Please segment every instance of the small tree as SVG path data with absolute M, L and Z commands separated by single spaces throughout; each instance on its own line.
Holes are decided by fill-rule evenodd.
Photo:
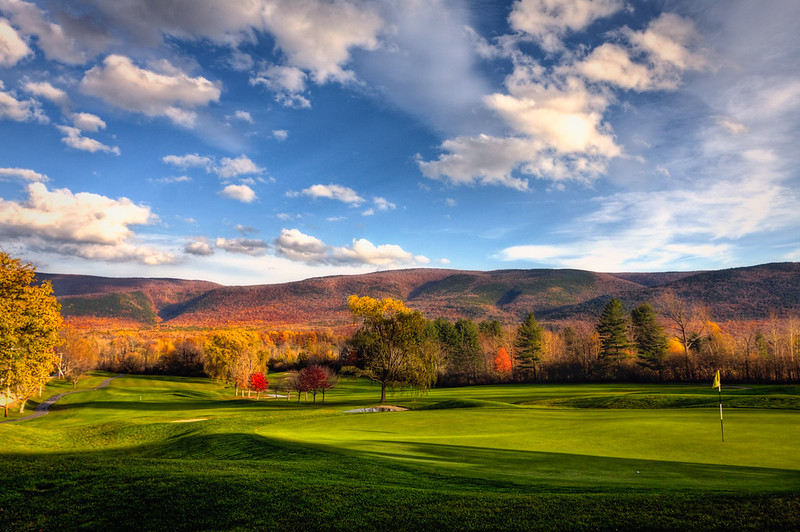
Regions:
M 302 369 L 299 373 L 298 378 L 302 383 L 303 389 L 312 393 L 313 403 L 316 403 L 316 397 L 317 393 L 322 392 L 323 396 L 323 404 L 324 402 L 324 394 L 326 390 L 331 388 L 335 385 L 332 381 L 332 375 L 330 371 L 323 367 L 318 365 L 313 365 Z
M 494 370 L 499 374 L 504 376 L 509 374 L 512 369 L 512 361 L 510 356 L 508 352 L 502 345 L 497 351 L 497 353 L 494 359 Z
M 262 393 L 268 388 L 269 382 L 265 377 L 264 373 L 260 372 L 255 372 L 250 375 L 249 382 L 249 389 L 255 391 L 257 395 L 255 400 L 258 400 L 260 396 L 260 393 Z

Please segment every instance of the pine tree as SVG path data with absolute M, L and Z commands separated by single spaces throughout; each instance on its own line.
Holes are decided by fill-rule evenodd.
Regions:
M 522 324 L 517 328 L 517 336 L 515 346 L 517 349 L 515 357 L 517 360 L 517 369 L 526 380 L 532 376 L 533 380 L 536 381 L 536 364 L 540 359 L 542 352 L 542 329 L 534 317 L 533 313 L 529 313 Z
M 658 324 L 655 311 L 649 303 L 643 303 L 631 312 L 631 322 L 633 339 L 638 355 L 638 364 L 656 372 L 661 380 L 668 340 L 663 328 Z
M 627 323 L 626 315 L 624 309 L 620 300 L 614 297 L 605 307 L 599 319 L 597 326 L 597 332 L 600 338 L 600 346 L 599 359 L 605 364 L 610 364 L 615 363 L 618 370 L 622 359 L 627 356 L 627 351 L 630 346 L 628 339 L 626 327 Z

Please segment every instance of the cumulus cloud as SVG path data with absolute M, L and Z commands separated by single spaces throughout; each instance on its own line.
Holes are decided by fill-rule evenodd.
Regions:
M 39 97 L 46 99 L 63 107 L 66 107 L 70 105 L 70 100 L 67 94 L 64 90 L 58 88 L 47 82 L 34 82 L 28 81 L 23 84 L 24 90 Z
M 128 111 L 141 113 L 152 117 L 161 116 L 170 118 L 175 124 L 186 127 L 193 127 L 197 114 L 190 109 L 210 104 L 219 100 L 221 93 L 220 85 L 201 76 L 192 77 L 178 69 L 165 60 L 157 64 L 158 71 L 144 69 L 135 65 L 129 58 L 119 55 L 110 55 L 104 59 L 103 64 L 95 66 L 86 72 L 80 84 L 80 88 L 84 93 L 101 98 L 107 103 Z
M 75 113 L 71 116 L 74 126 L 83 131 L 95 132 L 106 128 L 106 123 L 99 116 L 89 113 L 79 112 L 81 113 Z
M 33 3 L 20 0 L 0 0 L 0 9 L 10 20 L 12 24 L 18 28 L 19 33 L 27 37 L 36 36 L 36 44 L 44 53 L 46 57 L 66 64 L 82 64 L 88 59 L 87 50 L 67 33 L 62 26 L 48 21 L 45 12 Z
M 373 203 L 378 210 L 379 211 L 385 211 L 392 210 L 396 209 L 396 204 L 389 201 L 382 197 L 373 197 Z
M 512 29 L 530 36 L 545 50 L 552 52 L 560 50 L 563 46 L 562 39 L 567 33 L 583 30 L 596 20 L 610 16 L 622 9 L 625 5 L 619 0 L 519 0 L 514 6 L 508 20 Z
M 67 126 L 55 126 L 63 133 L 62 142 L 72 148 L 83 151 L 87 151 L 93 153 L 98 151 L 118 155 L 122 152 L 115 146 L 108 146 L 96 140 L 82 135 L 79 128 Z
M 245 203 L 251 203 L 258 199 L 254 190 L 247 185 L 234 185 L 232 184 L 225 187 L 220 193 L 221 196 L 239 201 Z
M 317 184 L 301 191 L 300 194 L 315 198 L 325 198 L 338 201 L 355 206 L 362 204 L 365 200 L 357 194 L 357 192 L 351 188 L 336 184 L 323 185 Z
M 0 80 L 0 119 L 8 119 L 19 122 L 23 122 L 36 121 L 40 123 L 47 123 L 49 120 L 42 110 L 39 102 L 33 99 L 22 100 L 18 99 L 15 91 L 4 91 L 4 84 Z
M 276 0 L 266 4 L 262 12 L 263 20 L 267 30 L 274 36 L 277 46 L 286 54 L 288 65 L 310 72 L 312 79 L 318 83 L 333 81 L 343 82 L 354 79 L 353 73 L 345 68 L 350 59 L 350 49 L 357 48 L 372 50 L 378 46 L 377 36 L 384 23 L 369 3 L 332 2 L 313 0 Z
M 306 90 L 306 84 L 307 74 L 297 67 L 273 65 L 270 65 L 249 79 L 251 85 L 261 85 L 275 93 L 275 101 L 287 107 L 294 108 L 311 108 L 310 102 L 303 94 Z
M 317 238 L 303 233 L 296 229 L 283 229 L 280 236 L 274 242 L 276 253 L 290 260 L 315 265 L 336 265 L 355 266 L 368 265 L 389 267 L 406 265 L 425 264 L 429 262 L 425 256 L 416 256 L 393 244 L 376 245 L 365 239 L 353 239 L 351 246 L 334 247 L 326 244 Z
M 277 129 L 272 131 L 272 135 L 276 140 L 281 141 L 285 141 L 288 137 L 289 133 L 285 130 Z
M 607 119 L 609 107 L 616 101 L 614 90 L 652 91 L 678 89 L 685 71 L 705 69 L 708 64 L 705 50 L 700 47 L 700 39 L 691 22 L 674 14 L 662 14 L 640 32 L 624 28 L 615 33 L 622 43 L 604 42 L 587 53 L 562 54 L 549 66 L 544 66 L 512 44 L 506 52 L 515 67 L 505 81 L 505 91 L 484 96 L 484 103 L 512 132 L 505 136 L 490 135 L 464 136 L 448 139 L 441 144 L 438 158 L 428 161 L 418 157 L 419 168 L 426 177 L 456 184 L 500 185 L 521 190 L 529 189 L 528 176 L 556 181 L 570 180 L 589 183 L 606 173 L 613 158 L 627 157 Z M 598 18 L 609 16 L 623 7 L 620 1 L 589 2 L 585 0 L 522 0 L 515 4 L 509 19 L 512 28 L 534 38 L 550 51 L 560 50 L 562 37 L 568 32 L 581 31 Z
M 248 157 L 243 154 L 238 157 L 234 158 L 225 157 L 218 161 L 213 157 L 192 153 L 183 155 L 169 155 L 162 157 L 162 162 L 174 166 L 184 169 L 195 167 L 203 168 L 208 172 L 215 172 L 222 180 L 228 180 L 242 176 L 262 174 L 266 170 L 260 167 Z
M 252 124 L 254 124 L 254 120 L 251 114 L 247 111 L 237 110 L 234 114 L 230 116 L 226 116 L 227 119 L 234 119 Z
M 243 175 L 250 175 L 263 173 L 264 169 L 258 166 L 244 154 L 236 158 L 222 158 L 219 165 L 215 170 L 218 175 L 225 180 Z
M 23 59 L 32 54 L 32 50 L 28 46 L 24 40 L 18 35 L 16 31 L 8 22 L 6 18 L 0 18 L 0 66 L 11 67 L 15 65 Z
M 269 244 L 263 240 L 242 238 L 228 239 L 220 237 L 216 239 L 216 247 L 231 253 L 244 254 L 252 256 L 265 256 L 269 248 Z
M 88 193 L 73 193 L 67 189 L 48 190 L 44 183 L 32 183 L 28 185 L 28 200 L 23 202 L 0 200 L 0 233 L 6 239 L 24 241 L 33 248 L 92 259 L 111 261 L 134 261 L 146 264 L 161 264 L 174 262 L 174 258 L 170 253 L 151 247 L 137 245 L 132 226 L 151 224 L 158 220 L 148 207 L 135 204 L 126 198 L 113 199 L 105 196 Z
M 184 248 L 185 253 L 192 255 L 199 256 L 209 256 L 214 254 L 214 251 L 211 245 L 204 239 L 199 239 L 194 241 L 187 243 Z
M 6 177 L 20 178 L 26 181 L 39 182 L 44 182 L 49 181 L 49 177 L 33 170 L 20 168 L 0 168 L 0 179 Z

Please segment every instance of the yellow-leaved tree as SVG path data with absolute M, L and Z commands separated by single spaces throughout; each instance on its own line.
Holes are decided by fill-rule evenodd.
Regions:
M 426 391 L 435 381 L 438 368 L 438 348 L 428 322 L 421 313 L 407 308 L 402 301 L 387 298 L 380 300 L 366 296 L 360 297 L 353 295 L 348 298 L 349 308 L 355 319 L 361 321 L 361 326 L 351 341 L 351 345 L 357 357 L 357 373 L 381 384 L 381 403 L 386 402 L 386 387 L 407 386 Z
M 48 281 L 35 286 L 35 269 L 33 265 L 24 263 L 0 250 L 0 387 L 5 393 L 4 416 L 8 417 L 8 403 L 13 396 L 19 403 L 19 410 L 23 413 L 25 403 L 43 387 L 56 364 L 56 358 L 53 350 L 61 341 L 58 333 L 62 325 L 60 306 L 53 294 L 52 287 Z

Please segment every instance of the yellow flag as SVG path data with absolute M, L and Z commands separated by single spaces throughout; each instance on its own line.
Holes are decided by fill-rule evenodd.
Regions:
M 718 388 L 719 391 L 721 391 L 721 387 L 720 374 L 719 370 L 717 370 L 713 381 L 712 388 Z

